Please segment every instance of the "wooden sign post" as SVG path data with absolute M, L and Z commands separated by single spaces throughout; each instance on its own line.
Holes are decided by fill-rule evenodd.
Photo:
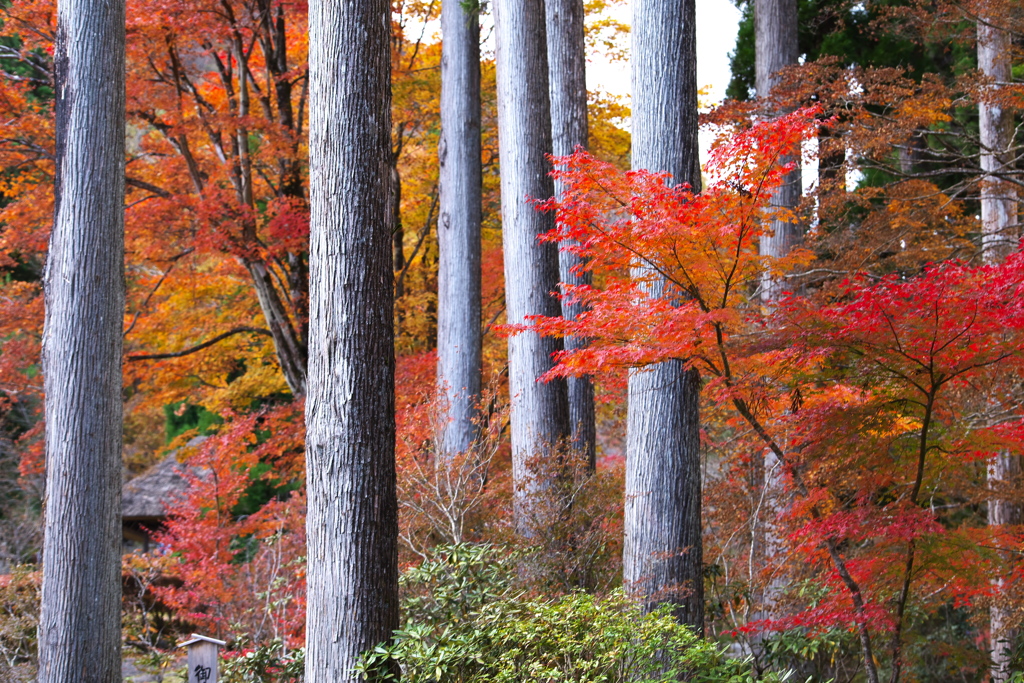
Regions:
M 187 647 L 188 659 L 188 683 L 217 683 L 218 677 L 218 648 L 227 644 L 223 641 L 196 634 L 192 635 L 188 641 L 182 643 L 177 647 Z

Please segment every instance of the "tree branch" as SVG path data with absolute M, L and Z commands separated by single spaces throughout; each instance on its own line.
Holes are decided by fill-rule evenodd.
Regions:
M 125 178 L 125 185 L 150 192 L 162 198 L 171 198 L 173 195 L 168 191 L 144 181 L 127 176 Z
M 185 356 L 200 351 L 236 334 L 247 333 L 259 334 L 267 336 L 272 336 L 271 332 L 265 328 L 242 327 L 238 327 L 216 336 L 198 345 L 176 352 L 153 354 L 136 354 L 127 356 L 126 359 L 129 362 L 148 360 L 156 360 L 180 357 Z
M 396 279 L 395 287 L 396 291 L 400 291 L 407 272 L 413 260 L 417 255 L 426 237 L 429 233 L 434 217 L 434 213 L 438 203 L 439 197 L 437 190 L 436 182 L 432 191 L 433 197 L 426 221 L 418 237 L 418 239 L 413 251 L 407 260 L 403 268 Z

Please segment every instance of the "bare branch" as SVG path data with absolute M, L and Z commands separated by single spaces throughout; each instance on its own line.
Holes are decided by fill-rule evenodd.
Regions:
M 180 357 L 188 355 L 202 350 L 232 336 L 243 333 L 248 333 L 259 334 L 267 336 L 272 336 L 271 332 L 265 328 L 242 327 L 238 327 L 221 334 L 195 346 L 176 352 L 153 354 L 135 354 L 127 356 L 126 359 L 129 362 L 148 360 L 156 360 Z

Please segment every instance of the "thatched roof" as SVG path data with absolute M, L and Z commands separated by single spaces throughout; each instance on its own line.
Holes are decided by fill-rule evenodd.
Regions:
M 177 461 L 177 451 L 172 451 L 167 457 L 142 474 L 126 483 L 123 488 L 122 503 L 122 519 L 126 522 L 137 521 L 137 522 L 162 520 L 166 515 L 166 505 L 187 489 L 188 483 L 182 474 L 186 466 Z M 198 445 L 205 437 L 198 437 L 189 442 L 189 446 Z
M 186 481 L 181 475 L 182 465 L 177 461 L 176 454 L 172 453 L 145 473 L 124 484 L 122 502 L 122 516 L 125 521 L 155 520 L 165 516 L 165 505 L 177 494 L 185 490 L 188 485 Z

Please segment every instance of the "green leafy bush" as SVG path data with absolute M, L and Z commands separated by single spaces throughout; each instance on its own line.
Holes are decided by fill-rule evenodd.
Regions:
M 236 655 L 223 659 L 219 680 L 223 683 L 283 683 L 302 682 L 304 674 L 304 649 L 286 649 L 282 640 L 276 639 L 267 644 L 243 650 Z
M 752 673 L 749 662 L 725 658 L 716 645 L 695 635 L 690 629 L 677 623 L 667 608 L 646 614 L 619 590 L 602 597 L 578 592 L 553 600 L 535 599 L 521 590 L 521 555 L 496 546 L 462 544 L 439 548 L 422 563 L 402 575 L 404 627 L 396 632 L 394 640 L 368 651 L 357 668 L 366 679 L 399 681 L 411 683 L 664 683 L 683 679 L 697 683 L 782 683 L 789 676 L 772 674 L 759 678 Z M 285 651 L 282 643 L 276 642 L 244 652 L 223 662 L 222 683 L 290 683 L 303 681 L 303 650 Z
M 575 593 L 553 600 L 533 599 L 516 590 L 517 557 L 493 546 L 458 545 L 439 549 L 433 556 L 404 575 L 406 625 L 390 644 L 383 644 L 366 654 L 358 669 L 365 676 L 397 681 L 396 667 L 405 683 L 516 683 L 526 681 L 550 683 L 608 683 L 676 681 L 683 677 L 694 682 L 740 683 L 754 680 L 747 663 L 724 659 L 717 647 L 676 622 L 667 608 L 647 614 L 618 590 L 604 597 Z

